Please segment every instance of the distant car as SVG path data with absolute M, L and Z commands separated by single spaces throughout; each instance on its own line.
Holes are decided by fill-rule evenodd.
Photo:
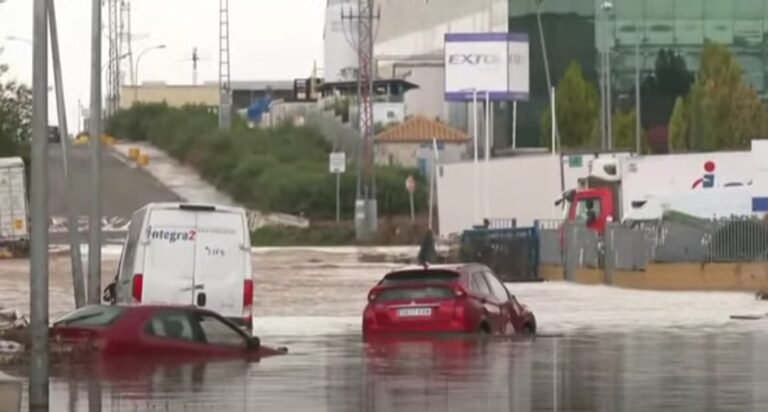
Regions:
M 216 313 L 192 306 L 171 306 L 149 305 L 135 306 L 107 305 L 94 305 L 81 308 L 55 321 L 49 331 L 49 335 L 54 344 L 61 346 L 82 347 L 94 347 L 102 355 L 132 355 L 170 357 L 249 357 L 258 358 L 283 353 L 285 349 L 274 349 L 261 346 L 259 338 L 249 336 L 234 324 Z
M 368 337 L 379 334 L 404 333 L 428 333 L 535 334 L 537 326 L 534 314 L 518 301 L 486 266 L 479 264 L 458 264 L 405 268 L 390 272 L 371 289 L 368 296 L 368 302 L 363 315 L 363 336 Z

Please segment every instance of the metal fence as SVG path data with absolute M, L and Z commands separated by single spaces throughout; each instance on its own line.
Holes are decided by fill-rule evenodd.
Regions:
M 607 224 L 605 235 L 605 250 L 600 249 L 601 242 L 589 234 L 583 226 L 576 230 L 574 239 L 564 240 L 566 234 L 560 229 L 552 229 L 553 225 L 542 225 L 539 234 L 540 264 L 559 264 L 567 254 L 561 251 L 564 246 L 573 248 L 576 267 L 596 267 L 595 260 L 600 260 L 600 254 L 610 250 L 610 258 L 616 269 L 627 270 L 642 270 L 648 263 L 707 263 L 730 262 L 768 262 L 768 222 L 755 219 L 709 220 L 689 219 L 691 220 L 666 220 L 633 225 Z
M 706 220 L 691 220 L 667 220 L 652 224 L 645 224 L 637 228 L 652 232 L 655 242 L 653 261 L 661 263 L 685 262 L 698 263 L 737 262 L 763 262 L 768 260 L 768 223 L 762 220 L 754 219 Z
M 502 281 L 521 281 L 538 279 L 539 248 L 536 228 L 511 228 L 509 229 L 476 229 L 464 231 L 461 237 L 460 257 L 462 261 L 482 262 L 491 268 Z
M 535 226 L 538 230 L 538 236 L 539 258 L 540 264 L 551 265 L 563 265 L 563 250 L 564 234 L 562 228 L 563 220 L 540 220 L 535 223 Z

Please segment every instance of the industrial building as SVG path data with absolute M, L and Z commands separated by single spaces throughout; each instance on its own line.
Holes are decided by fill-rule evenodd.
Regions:
M 610 50 L 611 95 L 614 106 L 631 107 L 634 103 L 636 66 L 639 61 L 641 78 L 652 75 L 659 50 L 668 49 L 683 56 L 689 70 L 696 71 L 703 44 L 707 39 L 726 45 L 733 51 L 747 78 L 761 96 L 765 97 L 768 85 L 768 49 L 765 34 L 768 30 L 768 0 L 421 0 L 412 1 L 381 0 L 375 48 L 379 78 L 400 77 L 419 86 L 405 97 L 408 113 L 442 118 L 455 126 L 467 128 L 467 105 L 462 103 L 445 103 L 443 96 L 444 75 L 443 44 L 444 34 L 448 32 L 502 31 L 528 34 L 530 41 L 530 99 L 518 106 L 517 141 L 522 146 L 538 146 L 542 111 L 548 106 L 548 90 L 540 31 L 545 41 L 551 79 L 555 85 L 571 61 L 579 62 L 587 79 L 596 85 L 601 72 L 600 51 Z M 333 74 L 334 68 L 346 67 L 346 77 L 353 76 L 357 57 L 344 38 L 345 24 L 348 38 L 352 23 L 340 18 L 342 9 L 353 7 L 357 1 L 329 0 L 328 21 L 335 20 L 338 38 L 326 35 L 326 50 L 336 50 L 326 56 L 326 77 Z M 496 104 L 494 115 L 495 148 L 508 147 L 512 141 L 510 104 Z M 647 129 L 667 123 L 670 103 L 643 101 L 643 126 Z M 662 107 L 661 111 L 649 109 Z

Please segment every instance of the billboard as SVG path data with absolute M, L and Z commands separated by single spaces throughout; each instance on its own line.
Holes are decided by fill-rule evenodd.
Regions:
M 529 69 L 529 42 L 528 35 L 523 33 L 446 33 L 444 47 L 445 71 L 445 100 L 450 101 L 467 101 L 473 99 L 473 90 L 477 90 L 479 98 L 484 99 L 487 92 L 492 101 L 527 101 L 529 97 L 530 76 Z

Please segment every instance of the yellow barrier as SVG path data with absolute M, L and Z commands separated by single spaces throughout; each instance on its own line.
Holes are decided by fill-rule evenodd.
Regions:
M 115 144 L 115 140 L 116 140 L 114 137 L 106 135 L 103 135 L 101 141 L 102 139 L 102 144 L 109 146 L 113 146 Z
M 130 159 L 137 162 L 141 154 L 139 148 L 137 147 L 130 147 L 128 151 L 128 155 Z
M 147 166 L 149 162 L 149 156 L 146 154 L 139 154 L 137 161 L 137 164 L 141 166 Z

